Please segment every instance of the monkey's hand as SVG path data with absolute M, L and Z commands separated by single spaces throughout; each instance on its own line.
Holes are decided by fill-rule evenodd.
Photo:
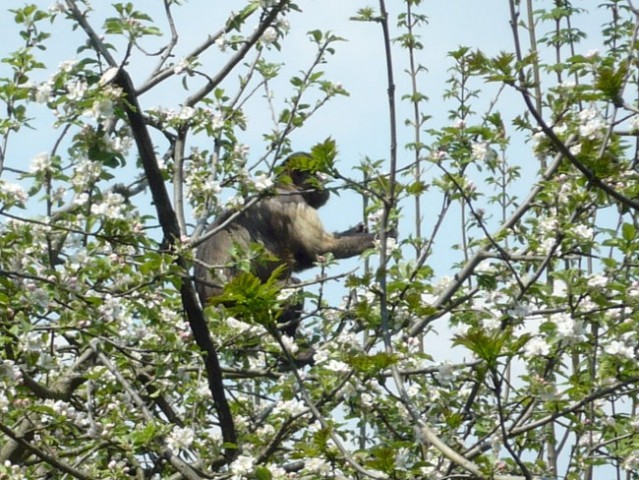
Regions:
M 387 230 L 386 235 L 387 237 L 392 238 L 396 240 L 398 237 L 398 231 L 396 226 L 393 226 Z
M 334 233 L 335 238 L 336 237 L 341 237 L 360 234 L 363 233 L 368 233 L 368 229 L 364 223 L 360 223 L 355 226 L 348 229 L 342 232 L 338 232 Z

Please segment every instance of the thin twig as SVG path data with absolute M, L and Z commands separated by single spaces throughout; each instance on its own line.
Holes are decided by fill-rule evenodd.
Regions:
M 542 175 L 540 181 L 532 188 L 527 197 L 515 212 L 511 216 L 507 221 L 503 223 L 492 237 L 499 238 L 508 230 L 514 227 L 517 223 L 531 207 L 538 194 L 543 190 L 543 181 L 549 180 L 558 169 L 564 158 L 563 153 L 556 154 L 554 161 L 546 170 Z M 467 278 L 473 273 L 475 269 L 487 255 L 492 244 L 488 243 L 477 251 L 465 264 L 461 271 L 456 274 L 455 278 L 444 290 L 438 297 L 433 304 L 434 307 L 439 309 L 450 300 Z M 416 336 L 432 319 L 427 316 L 415 323 L 409 330 L 407 336 Z
M 152 423 L 156 422 L 156 420 L 149 410 L 146 404 L 135 389 L 127 380 L 110 360 L 102 351 L 97 340 L 91 341 L 91 347 L 95 353 L 98 361 L 105 367 L 106 367 L 123 388 L 129 397 L 140 411 L 147 422 Z M 191 466 L 182 460 L 174 454 L 163 440 L 163 454 L 176 469 L 188 480 L 201 480 L 201 476 L 193 470 Z
M 267 14 L 253 33 L 232 57 L 218 72 L 215 76 L 208 81 L 206 85 L 188 98 L 185 102 L 185 106 L 192 106 L 198 103 L 218 86 L 235 67 L 246 55 L 260 39 L 265 31 L 275 20 L 280 13 L 288 4 L 290 0 L 280 0 Z

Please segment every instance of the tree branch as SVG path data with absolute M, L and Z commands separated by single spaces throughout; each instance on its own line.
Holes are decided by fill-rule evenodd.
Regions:
M 57 458 L 47 453 L 41 449 L 35 446 L 14 431 L 0 422 L 0 432 L 2 432 L 14 442 L 32 453 L 43 461 L 51 465 L 60 471 L 72 476 L 72 477 L 83 480 L 92 480 L 94 478 L 77 469 L 61 461 Z
M 130 77 L 125 70 L 121 69 L 114 80 L 123 90 L 126 96 L 125 108 L 135 140 L 164 236 L 164 240 L 169 250 L 174 250 L 180 241 L 180 227 L 155 156 L 154 147 L 140 108 L 135 90 Z M 180 292 L 183 306 L 196 343 L 203 352 L 208 381 L 220 423 L 223 439 L 227 447 L 225 454 L 229 461 L 237 455 L 236 445 L 237 439 L 233 419 L 226 396 L 223 381 L 223 376 L 218 357 L 203 311 L 199 304 L 192 281 L 183 277 Z M 183 255 L 177 253 L 176 262 L 186 273 L 189 269 L 188 263 Z
M 188 98 L 185 102 L 185 106 L 192 106 L 196 104 L 209 94 L 215 88 L 219 85 L 234 68 L 246 55 L 261 37 L 266 29 L 270 26 L 280 13 L 288 4 L 290 0 L 280 0 L 270 11 L 260 23 L 258 27 L 237 52 L 219 71 L 214 77 L 209 80 L 205 86 Z

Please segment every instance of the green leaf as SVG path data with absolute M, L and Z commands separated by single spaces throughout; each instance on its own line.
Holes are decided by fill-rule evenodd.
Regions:
M 597 77 L 595 83 L 595 88 L 602 92 L 606 98 L 617 104 L 621 102 L 622 91 L 627 73 L 628 69 L 626 62 L 622 62 L 616 70 L 613 67 L 607 66 L 602 67 L 597 73 Z
M 473 328 L 463 335 L 459 335 L 455 337 L 453 344 L 464 346 L 473 352 L 479 358 L 485 361 L 491 367 L 496 366 L 498 357 L 504 354 L 503 348 L 510 335 L 504 331 L 500 331 L 488 333 L 481 329 Z
M 255 477 L 259 480 L 272 480 L 273 477 L 271 472 L 266 467 L 262 466 L 258 466 L 255 472 Z
M 322 32 L 319 30 L 313 30 L 308 32 L 309 36 L 311 37 L 313 41 L 317 43 L 321 42 L 322 38 Z
M 133 445 L 138 446 L 145 446 L 150 444 L 154 439 L 158 433 L 158 427 L 155 423 L 151 422 L 146 424 L 143 428 L 136 430 L 132 431 L 129 437 Z
M 350 358 L 346 361 L 356 370 L 367 375 L 373 375 L 385 370 L 392 365 L 397 362 L 398 358 L 395 354 L 390 354 L 383 352 L 370 355 L 357 355 Z
M 629 223 L 624 223 L 622 226 L 622 235 L 623 239 L 627 242 L 629 242 L 635 239 L 636 235 L 636 227 L 633 225 Z
M 241 27 L 252 14 L 257 10 L 259 6 L 259 2 L 250 2 L 247 6 L 238 13 L 233 16 L 228 22 L 228 28 L 240 31 Z
M 337 155 L 337 148 L 335 140 L 328 136 L 322 143 L 319 143 L 312 147 L 311 152 L 311 156 L 316 163 L 316 171 L 328 171 L 333 168 L 336 155 Z
M 223 294 L 211 300 L 212 305 L 223 305 L 231 314 L 249 322 L 253 321 L 269 329 L 274 327 L 277 319 L 281 313 L 281 307 L 278 300 L 278 295 L 282 287 L 281 279 L 287 265 L 281 265 L 276 268 L 268 279 L 263 283 L 255 274 L 248 272 L 244 272 L 236 276 L 225 285 Z

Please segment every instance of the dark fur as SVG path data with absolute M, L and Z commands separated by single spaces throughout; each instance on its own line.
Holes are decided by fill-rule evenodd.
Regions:
M 316 177 L 302 171 L 286 169 L 287 161 L 283 167 L 283 173 L 275 188 L 275 195 L 263 198 L 243 212 L 199 247 L 196 257 L 195 273 L 198 293 L 204 305 L 213 296 L 221 295 L 225 283 L 233 278 L 239 272 L 232 262 L 231 251 L 235 246 L 248 250 L 250 244 L 257 243 L 263 246 L 266 252 L 275 259 L 267 262 L 256 262 L 251 266 L 252 272 L 262 280 L 268 279 L 274 269 L 281 265 L 286 266 L 282 281 L 291 284 L 296 283 L 291 273 L 311 268 L 319 256 L 331 253 L 338 259 L 355 256 L 374 246 L 374 235 L 366 232 L 359 226 L 338 234 L 328 233 L 323 227 L 317 211 L 329 199 L 329 191 L 324 188 Z M 234 213 L 229 211 L 223 213 L 208 229 L 217 229 Z M 296 305 L 282 315 L 282 319 L 301 315 L 301 305 Z M 297 326 L 292 321 L 292 327 L 284 330 L 291 335 Z

